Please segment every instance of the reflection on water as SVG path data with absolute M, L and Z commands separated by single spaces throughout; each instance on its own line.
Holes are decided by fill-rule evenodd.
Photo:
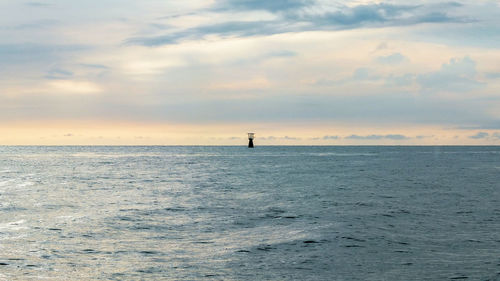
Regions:
M 438 280 L 449 279 L 496 280 L 500 278 L 500 168 L 499 147 L 260 147 L 251 150 L 243 147 L 0 147 L 0 280 L 253 280 Z

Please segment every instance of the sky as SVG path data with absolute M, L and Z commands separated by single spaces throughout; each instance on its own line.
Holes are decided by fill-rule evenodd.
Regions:
M 400 1 L 272 0 L 78 0 L 40 0 L 36 1 L 0 0 L 0 144 L 11 145 L 64 144 L 134 145 L 246 145 L 246 132 L 256 132 L 255 145 L 500 145 L 500 1 L 484 0 L 445 1 L 427 0 Z

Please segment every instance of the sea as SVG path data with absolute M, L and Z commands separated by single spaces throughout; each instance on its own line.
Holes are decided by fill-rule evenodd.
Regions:
M 500 280 L 500 146 L 257 146 L 253 149 L 234 146 L 0 146 L 0 280 L 484 280 Z

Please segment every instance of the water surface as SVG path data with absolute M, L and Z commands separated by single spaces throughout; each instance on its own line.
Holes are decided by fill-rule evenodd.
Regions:
M 0 147 L 0 280 L 375 280 L 500 280 L 500 147 L 257 147 L 253 149 L 241 147 Z

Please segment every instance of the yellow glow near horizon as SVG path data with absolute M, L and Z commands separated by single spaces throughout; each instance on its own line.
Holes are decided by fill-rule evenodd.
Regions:
M 499 144 L 498 138 L 492 138 L 496 130 L 480 130 L 489 133 L 490 138 L 475 139 L 470 137 L 477 134 L 478 130 L 468 130 L 446 129 L 436 127 L 388 128 L 353 127 L 347 124 L 338 124 L 334 126 L 307 124 L 298 125 L 270 124 L 265 125 L 247 124 L 218 125 L 214 124 L 203 125 L 134 123 L 114 122 L 80 122 L 31 123 L 0 124 L 0 145 L 245 145 L 247 132 L 252 131 L 256 132 L 256 145 L 495 145 Z M 395 135 L 405 136 L 401 139 L 386 137 Z M 353 135 L 360 138 L 356 140 Z

